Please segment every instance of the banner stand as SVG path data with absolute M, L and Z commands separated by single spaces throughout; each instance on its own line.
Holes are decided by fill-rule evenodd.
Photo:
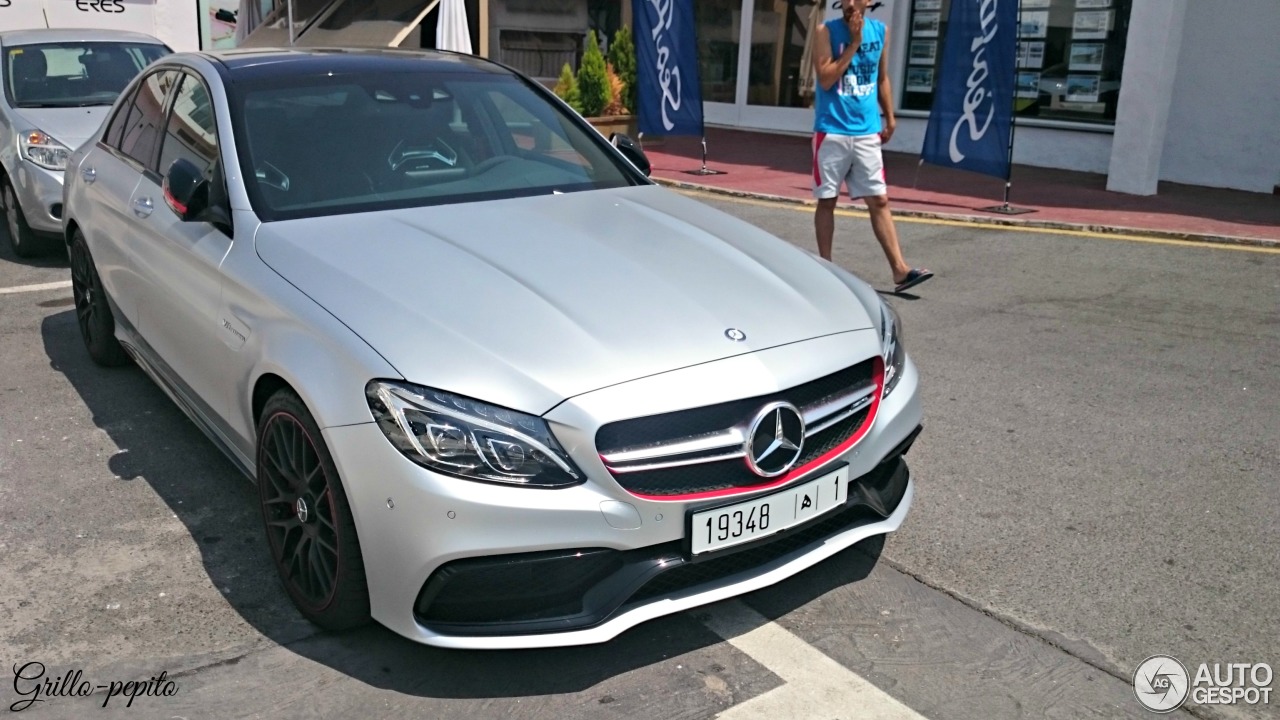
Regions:
M 1018 1 L 1018 20 L 1016 33 L 1017 43 L 1015 47 L 1014 80 L 1013 107 L 1010 118 L 1010 128 L 1008 150 L 1008 160 L 1002 205 L 977 208 L 982 211 L 1006 215 L 1018 215 L 1037 212 L 1033 209 L 1010 206 L 1009 201 L 1013 163 L 1014 136 L 1016 131 L 1017 91 L 1017 76 L 1018 64 L 1016 59 L 1019 55 L 1021 41 L 1021 0 Z
M 718 170 L 708 169 L 706 161 L 707 155 L 707 147 L 705 135 L 701 138 L 702 154 L 702 165 L 700 169 L 694 170 L 689 170 L 683 171 L 688 174 L 704 176 L 709 175 L 718 175 L 727 174 L 727 172 Z

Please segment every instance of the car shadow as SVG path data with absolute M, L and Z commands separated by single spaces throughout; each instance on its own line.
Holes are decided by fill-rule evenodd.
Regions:
M 35 258 L 20 258 L 13 251 L 6 224 L 0 218 L 0 260 L 36 268 L 64 268 L 69 267 L 69 259 L 65 244 L 61 243 L 52 243 L 53 247 L 50 252 Z
M 119 451 L 105 461 L 120 483 L 146 482 L 192 535 L 208 580 L 243 619 L 278 647 L 375 687 L 416 696 L 446 699 L 503 698 L 568 693 L 586 690 L 610 678 L 722 642 L 698 617 L 696 610 L 643 623 L 607 643 L 569 648 L 497 652 L 443 650 L 414 643 L 376 624 L 341 633 L 322 631 L 300 617 L 284 592 L 265 548 L 255 489 L 137 366 L 106 370 L 93 364 L 85 352 L 72 311 L 47 316 L 41 327 L 42 339 L 51 367 L 64 375 L 91 413 L 94 424 L 107 433 Z M 768 592 L 769 619 L 775 619 L 832 591 L 866 578 L 878 562 L 883 538 L 872 538 L 782 583 L 743 597 L 749 604 L 753 596 Z

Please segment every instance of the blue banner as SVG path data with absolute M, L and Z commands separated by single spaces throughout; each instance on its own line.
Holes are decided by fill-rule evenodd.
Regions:
M 931 163 L 1006 178 L 1009 174 L 1009 146 L 1015 85 L 1018 0 L 952 0 L 945 35 L 942 60 L 922 152 L 922 160 Z
M 693 12 L 693 0 L 636 0 L 633 4 L 638 87 L 637 102 L 638 127 L 642 133 L 659 136 L 702 135 L 704 130 L 698 55 Z

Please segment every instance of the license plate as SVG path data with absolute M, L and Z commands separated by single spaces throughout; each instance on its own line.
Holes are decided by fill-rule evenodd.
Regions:
M 698 555 L 723 549 L 768 536 L 806 522 L 842 505 L 847 498 L 849 467 L 845 466 L 835 471 L 800 485 L 769 495 L 752 500 L 693 513 L 690 526 L 691 554 Z

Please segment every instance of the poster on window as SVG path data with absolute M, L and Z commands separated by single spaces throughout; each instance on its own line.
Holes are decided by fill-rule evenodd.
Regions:
M 1021 14 L 1020 21 L 1020 32 L 1019 37 L 1028 38 L 1043 38 L 1047 37 L 1047 33 L 1049 17 L 1049 11 L 1038 11 L 1034 12 L 1025 12 Z
M 1075 12 L 1072 39 L 1106 39 L 1111 27 L 1112 11 L 1091 11 L 1087 12 Z
M 931 12 L 927 13 L 917 13 L 912 20 L 912 30 L 911 35 L 914 37 L 938 37 L 940 26 L 940 13 L 936 12 Z
M 934 83 L 934 68 L 910 67 L 907 71 L 905 86 L 908 92 L 932 92 Z
M 1070 102 L 1084 102 L 1093 103 L 1098 101 L 1100 81 L 1099 77 L 1095 75 L 1069 75 L 1067 79 L 1066 100 Z
M 207 50 L 233 48 L 237 45 L 235 36 L 237 16 L 239 9 L 239 0 L 198 0 L 200 27 L 200 49 Z
M 1041 41 L 1019 41 L 1017 68 L 1038 69 L 1043 68 L 1045 48 L 1045 42 Z
M 914 6 L 915 10 L 920 11 L 924 11 L 941 10 L 941 0 L 916 0 Z
M 1036 99 L 1039 94 L 1039 90 L 1041 73 L 1037 72 L 1018 72 L 1016 80 L 1016 97 L 1023 98 Z
M 1111 6 L 1111 0 L 1076 0 L 1076 7 L 1088 9 L 1095 8 L 1107 8 Z
M 1071 71 L 1091 71 L 1096 72 L 1102 70 L 1105 45 L 1101 43 L 1073 43 L 1070 49 L 1068 66 Z
M 937 41 L 911 41 L 909 51 L 909 64 L 918 65 L 927 65 L 932 66 L 936 64 L 937 50 Z

